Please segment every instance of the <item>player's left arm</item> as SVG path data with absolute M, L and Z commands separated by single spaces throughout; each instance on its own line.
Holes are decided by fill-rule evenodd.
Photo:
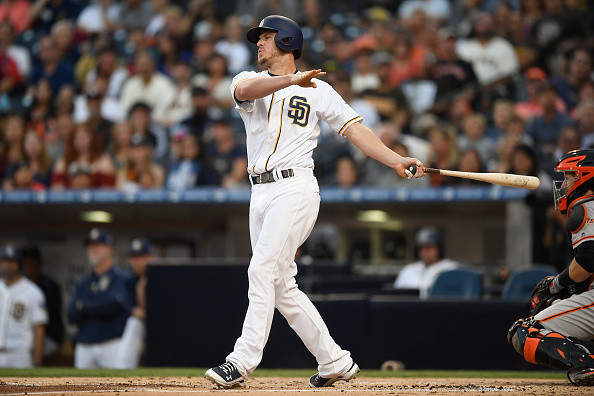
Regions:
M 43 350 L 45 335 L 45 324 L 39 324 L 34 326 L 34 334 L 33 357 L 33 362 L 35 366 L 41 366 L 43 362 Z
M 422 162 L 415 158 L 401 156 L 386 146 L 382 142 L 373 131 L 359 122 L 355 122 L 347 127 L 343 134 L 348 139 L 360 150 L 368 156 L 394 169 L 401 177 L 410 178 L 405 172 L 410 165 L 417 164 L 417 171 L 415 175 L 411 175 L 411 177 L 421 177 L 425 174 Z

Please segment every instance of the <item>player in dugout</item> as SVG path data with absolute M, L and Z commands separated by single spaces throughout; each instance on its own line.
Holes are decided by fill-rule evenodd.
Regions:
M 566 227 L 572 243 L 572 259 L 570 265 L 558 275 L 546 277 L 537 284 L 532 293 L 530 303 L 530 317 L 516 321 L 508 331 L 508 341 L 518 353 L 529 362 L 567 371 L 568 378 L 575 385 L 594 386 L 594 301 L 594 188 L 594 150 L 579 150 L 570 152 L 561 158 L 555 170 L 564 174 L 564 180 L 555 182 L 554 196 L 556 209 L 566 215 Z

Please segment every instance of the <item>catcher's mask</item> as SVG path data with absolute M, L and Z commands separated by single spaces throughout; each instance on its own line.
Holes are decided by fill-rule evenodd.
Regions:
M 563 156 L 555 168 L 555 172 L 562 172 L 564 175 L 564 179 L 559 181 L 554 181 L 554 192 L 555 208 L 562 213 L 566 213 L 574 201 L 584 195 L 590 189 L 594 189 L 594 150 L 578 150 L 567 153 Z

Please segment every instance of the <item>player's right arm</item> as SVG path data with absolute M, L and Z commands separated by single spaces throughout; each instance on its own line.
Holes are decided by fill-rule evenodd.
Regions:
M 289 75 L 266 77 L 259 77 L 243 80 L 237 83 L 234 90 L 235 99 L 240 102 L 262 98 L 272 94 L 275 92 L 293 85 L 316 88 L 317 86 L 315 82 L 311 81 L 314 78 L 320 77 L 327 74 L 319 69 L 297 73 Z

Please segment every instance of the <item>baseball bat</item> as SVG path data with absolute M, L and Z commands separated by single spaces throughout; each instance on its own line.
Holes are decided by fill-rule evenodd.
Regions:
M 526 188 L 534 190 L 538 188 L 540 184 L 540 180 L 536 177 L 532 176 L 521 175 L 501 173 L 489 173 L 467 172 L 447 170 L 429 168 L 425 168 L 424 171 L 429 174 L 436 174 L 462 178 L 475 180 L 495 184 L 511 187 Z

